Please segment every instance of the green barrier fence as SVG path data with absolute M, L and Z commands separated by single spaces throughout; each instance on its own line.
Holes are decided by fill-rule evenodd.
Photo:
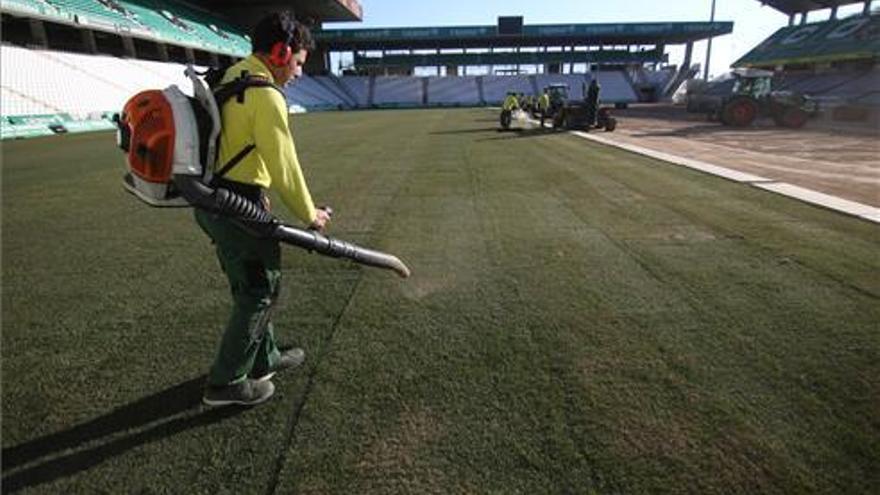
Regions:
M 23 115 L 6 116 L 0 117 L 0 139 L 20 139 L 57 134 L 101 131 L 115 129 L 115 124 L 110 120 L 111 112 L 105 112 L 98 118 L 80 120 L 74 119 L 67 113 L 57 114 Z

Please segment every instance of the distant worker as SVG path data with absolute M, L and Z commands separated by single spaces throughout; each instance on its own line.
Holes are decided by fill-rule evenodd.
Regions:
M 502 105 L 502 109 L 500 117 L 500 124 L 502 129 L 505 130 L 509 129 L 511 124 L 513 112 L 520 108 L 516 92 L 509 92 Z
M 258 22 L 251 36 L 253 53 L 227 70 L 222 83 L 227 83 L 244 75 L 273 83 L 275 87 L 268 86 L 251 88 L 224 104 L 218 163 L 228 165 L 222 178 L 215 176 L 215 183 L 239 194 L 268 211 L 267 188 L 275 191 L 289 211 L 314 230 L 322 231 L 330 221 L 330 212 L 314 206 L 290 133 L 287 103 L 281 88 L 301 75 L 308 51 L 315 46 L 309 30 L 286 11 L 269 15 Z M 196 208 L 196 221 L 215 244 L 217 256 L 230 284 L 233 306 L 208 377 L 203 402 L 213 406 L 230 404 L 251 405 L 263 402 L 273 396 L 274 386 L 270 380 L 278 371 L 299 366 L 304 361 L 304 350 L 297 348 L 281 351 L 276 344 L 271 318 L 281 290 L 281 254 L 278 240 L 253 236 L 241 228 L 233 219 Z
M 548 113 L 550 105 L 550 99 L 549 94 L 547 89 L 545 88 L 538 100 L 538 109 L 540 113 L 541 119 L 541 127 L 544 128 L 545 119 Z
M 599 102 L 600 86 L 595 78 L 593 78 L 588 86 L 585 97 L 586 103 L 586 111 L 587 125 L 592 127 L 596 125 Z

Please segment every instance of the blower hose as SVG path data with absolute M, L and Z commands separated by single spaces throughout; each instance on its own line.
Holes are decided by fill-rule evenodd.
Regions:
M 355 244 L 325 236 L 316 231 L 300 229 L 283 223 L 252 201 L 237 193 L 222 187 L 213 188 L 203 183 L 200 176 L 174 175 L 174 184 L 182 196 L 193 206 L 217 214 L 233 218 L 240 226 L 253 235 L 262 238 L 270 238 L 330 257 L 350 259 L 360 264 L 392 270 L 402 277 L 407 278 L 411 273 L 408 267 L 397 257 L 389 254 L 361 247 Z

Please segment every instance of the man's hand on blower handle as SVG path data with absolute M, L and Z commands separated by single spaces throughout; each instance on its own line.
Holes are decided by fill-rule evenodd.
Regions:
M 309 225 L 309 230 L 314 230 L 319 232 L 323 232 L 330 221 L 333 213 L 333 209 L 329 206 L 321 206 L 316 209 L 316 217 L 314 221 Z

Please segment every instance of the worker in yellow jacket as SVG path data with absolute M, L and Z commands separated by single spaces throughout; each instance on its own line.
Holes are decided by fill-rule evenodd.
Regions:
M 502 110 L 500 116 L 500 123 L 502 130 L 509 130 L 512 120 L 512 112 L 520 108 L 517 94 L 513 92 L 509 92 L 502 104 Z
M 545 89 L 541 95 L 538 100 L 538 108 L 540 112 L 541 118 L 541 126 L 543 129 L 544 125 L 545 119 L 549 111 L 550 103 L 549 92 Z
M 510 92 L 512 93 L 508 93 L 502 105 L 502 110 L 505 110 L 511 112 L 514 110 L 519 109 L 519 101 L 516 93 Z
M 252 54 L 227 70 L 222 82 L 227 83 L 241 76 L 264 79 L 276 86 L 251 87 L 226 102 L 222 109 L 222 132 L 219 144 L 218 168 L 232 164 L 227 172 L 215 178 L 214 186 L 228 188 L 269 210 L 267 190 L 275 191 L 288 210 L 311 228 L 323 231 L 330 219 L 329 212 L 314 206 L 290 133 L 287 102 L 280 88 L 300 76 L 308 53 L 314 44 L 310 31 L 288 12 L 269 14 L 257 24 L 252 34 Z M 271 311 L 278 298 L 281 285 L 280 245 L 277 240 L 257 238 L 244 231 L 231 219 L 196 208 L 196 221 L 214 242 L 219 262 L 229 281 L 234 305 L 209 374 L 203 400 L 208 405 L 240 404 L 251 405 L 265 401 L 274 394 L 274 386 L 270 380 L 280 370 L 299 366 L 304 360 L 304 350 L 295 348 L 281 352 L 276 342 L 271 321 Z

